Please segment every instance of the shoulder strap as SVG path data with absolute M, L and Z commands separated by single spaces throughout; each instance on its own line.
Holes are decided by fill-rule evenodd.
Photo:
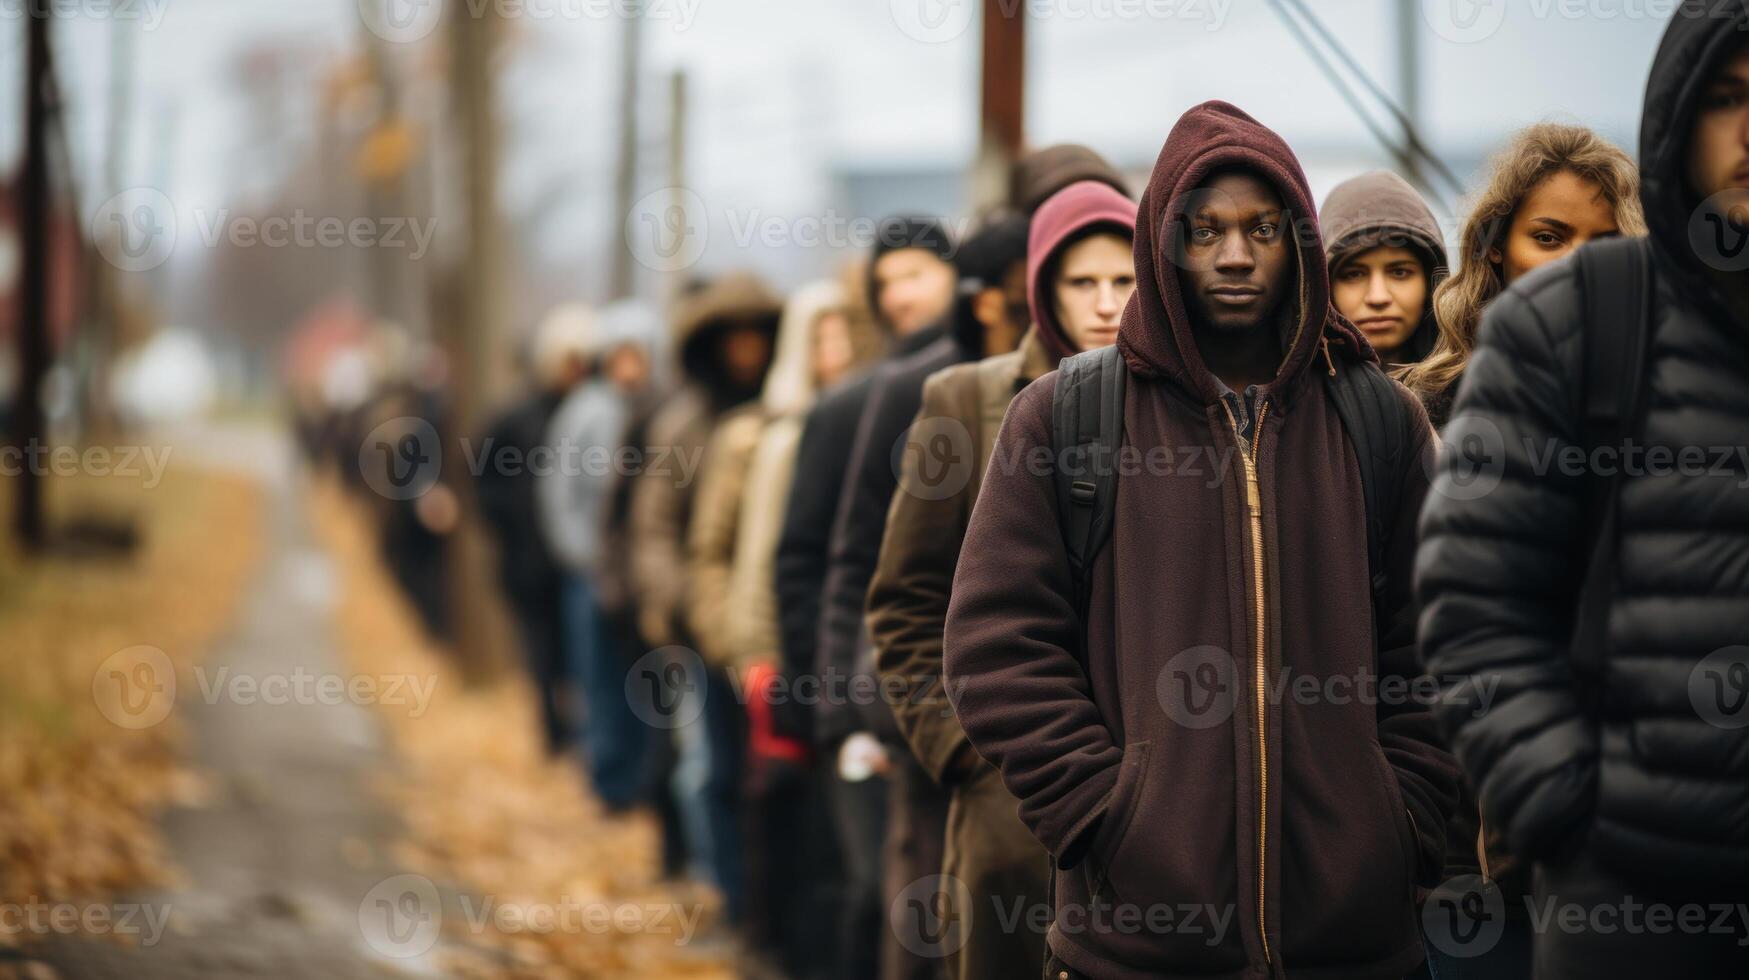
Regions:
M 1638 426 L 1646 350 L 1650 333 L 1652 292 L 1650 259 L 1645 239 L 1623 238 L 1590 243 L 1574 254 L 1581 296 L 1583 375 L 1580 382 L 1581 416 L 1579 436 L 1588 460 L 1599 446 L 1623 447 Z M 1587 482 L 1583 525 L 1593 537 L 1593 554 L 1577 605 L 1571 653 L 1576 672 L 1595 692 L 1602 676 L 1607 642 L 1607 619 L 1617 580 L 1618 504 L 1621 466 L 1606 474 L 1593 474 Z
M 1412 443 L 1411 415 L 1393 382 L 1376 363 L 1345 360 L 1336 375 L 1325 375 L 1326 384 L 1343 425 L 1353 445 L 1361 479 L 1365 508 L 1370 581 L 1375 612 L 1385 607 L 1383 600 L 1388 581 L 1386 557 L 1391 531 L 1390 521 L 1397 510 L 1398 477 L 1404 461 L 1405 448 Z
M 1070 564 L 1077 610 L 1084 615 L 1091 592 L 1091 563 L 1110 536 L 1117 481 L 1116 457 L 1123 438 L 1123 410 L 1128 371 L 1116 346 L 1109 346 L 1068 357 L 1061 362 L 1052 405 L 1054 475 L 1060 524 Z

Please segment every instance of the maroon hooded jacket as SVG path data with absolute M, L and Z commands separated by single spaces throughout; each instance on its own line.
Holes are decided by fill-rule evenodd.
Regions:
M 1409 591 L 1417 514 L 1427 491 L 1432 436 L 1415 398 L 1398 389 L 1418 440 L 1403 453 L 1382 608 L 1373 610 L 1364 500 L 1353 449 L 1320 375 L 1375 359 L 1359 332 L 1332 310 L 1312 199 L 1298 162 L 1280 137 L 1227 103 L 1209 102 L 1184 114 L 1165 143 L 1141 202 L 1135 252 L 1138 288 L 1123 317 L 1118 346 L 1131 373 L 1124 408 L 1128 468 L 1119 472 L 1112 537 L 1094 560 L 1086 623 L 1076 614 L 1053 477 L 1036 464 L 1050 446 L 1054 372 L 1027 387 L 1010 407 L 965 538 L 945 632 L 947 691 L 975 749 L 1000 768 L 1028 826 L 1057 860 L 1051 949 L 1068 968 L 1102 978 L 1185 977 L 1401 978 L 1421 962 L 1414 885 L 1437 877 L 1457 773 L 1422 699 L 1431 693 L 1415 653 Z M 1219 167 L 1246 167 L 1278 188 L 1297 242 L 1297 303 L 1284 313 L 1284 355 L 1275 379 L 1256 388 L 1256 436 L 1245 447 L 1221 398 L 1224 387 L 1201 360 L 1170 251 L 1187 195 Z

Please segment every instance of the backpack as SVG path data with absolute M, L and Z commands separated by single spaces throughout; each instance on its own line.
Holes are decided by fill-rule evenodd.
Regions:
M 1128 371 L 1116 346 L 1107 346 L 1062 360 L 1052 403 L 1053 458 L 1059 461 L 1055 474 L 1060 525 L 1069 560 L 1077 610 L 1085 616 L 1091 591 L 1091 563 L 1111 535 L 1117 480 L 1116 459 L 1123 437 L 1123 410 Z M 1405 449 L 1412 439 L 1412 417 L 1394 383 L 1376 363 L 1346 361 L 1336 375 L 1323 375 L 1325 385 L 1354 447 L 1365 500 L 1370 580 L 1374 610 L 1381 610 L 1388 579 L 1385 560 Z
M 1653 290 L 1649 241 L 1642 238 L 1615 238 L 1587 244 L 1573 254 L 1581 297 L 1583 372 L 1580 387 L 1580 439 L 1588 460 L 1600 446 L 1620 447 L 1639 429 L 1644 398 L 1646 354 L 1651 331 Z M 1615 466 L 1608 475 L 1592 474 L 1586 485 L 1583 525 L 1593 536 L 1591 561 L 1576 605 L 1570 655 L 1582 692 L 1596 712 L 1605 710 L 1603 677 L 1607 643 L 1607 621 L 1618 578 L 1619 500 L 1623 466 Z

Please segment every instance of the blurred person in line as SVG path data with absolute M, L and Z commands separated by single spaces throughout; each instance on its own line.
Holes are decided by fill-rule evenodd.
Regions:
M 738 923 L 743 892 L 739 800 L 745 732 L 745 716 L 725 672 L 696 657 L 698 638 L 689 625 L 690 589 L 686 540 L 696 499 L 697 478 L 712 432 L 727 412 L 758 396 L 772 357 L 781 306 L 779 298 L 755 275 L 737 272 L 717 278 L 682 300 L 673 317 L 673 345 L 686 381 L 652 417 L 644 461 L 630 500 L 632 579 L 643 641 L 651 651 L 673 646 L 664 664 L 630 680 L 633 686 L 663 687 L 651 705 L 672 721 L 678 761 L 671 779 L 695 876 L 711 883 L 724 894 L 724 923 Z
M 919 879 L 940 874 L 949 795 L 920 770 L 905 745 L 878 682 L 861 610 L 887 511 L 897 480 L 893 455 L 917 409 L 924 380 L 939 369 L 1012 349 L 1026 329 L 1025 264 L 1028 218 L 1015 212 L 1000 212 L 990 217 L 960 246 L 954 260 L 960 286 L 948 316 L 949 334 L 914 355 L 877 367 L 839 491 L 823 600 L 817 672 L 827 685 L 815 718 L 824 739 L 838 746 L 840 774 L 860 775 L 859 768 L 888 784 L 885 817 L 868 825 L 881 830 L 881 908 L 890 910 L 903 891 Z M 882 977 L 932 977 L 939 969 L 939 958 L 919 951 L 892 927 L 883 931 Z
M 877 369 L 837 497 L 822 604 L 817 672 L 826 682 L 841 677 L 847 694 L 823 699 L 818 717 L 825 739 L 837 744 L 845 764 L 870 767 L 890 783 L 882 872 L 885 909 L 916 881 L 937 874 L 943 862 L 949 793 L 926 775 L 909 752 L 879 691 L 873 652 L 864 621 L 865 596 L 875 568 L 898 472 L 892 458 L 919 406 L 924 379 L 943 367 L 1013 350 L 1030 323 L 1025 294 L 1026 212 L 999 212 L 986 220 L 974 249 L 968 245 L 957 258 L 962 287 L 950 316 L 951 334 L 915 354 Z M 1093 151 L 1069 143 L 1025 156 L 1015 166 L 1016 190 L 1035 207 L 1067 183 L 1086 178 L 1119 190 L 1123 180 Z M 885 931 L 884 977 L 920 977 L 936 970 L 935 958 L 920 955 L 893 928 Z M 1000 283 L 1010 301 L 1002 308 L 980 310 L 971 300 L 992 283 Z
M 703 467 L 690 531 L 691 621 L 703 657 L 738 678 L 750 719 L 744 821 L 747 860 L 746 937 L 757 958 L 767 957 L 786 977 L 833 977 L 832 938 L 839 887 L 834 836 L 809 742 L 778 731 L 771 721 L 775 704 L 792 696 L 777 679 L 778 633 L 773 564 L 803 416 L 818 391 L 831 387 L 878 354 L 881 341 L 866 317 L 850 306 L 842 283 L 826 279 L 802 287 L 787 300 L 778 334 L 776 355 L 759 401 L 729 412 L 713 434 Z
M 546 326 L 579 339 L 584 357 L 579 376 L 550 419 L 543 443 L 551 456 L 536 485 L 539 525 L 560 568 L 565 667 L 583 700 L 582 750 L 595 791 L 610 812 L 623 811 L 646 800 L 646 752 L 653 733 L 635 714 L 625 692 L 628 661 L 600 597 L 603 533 L 615 486 L 612 476 L 627 425 L 628 393 L 623 385 L 638 383 L 636 349 L 617 348 L 619 378 L 609 375 L 595 313 L 579 304 L 565 304 L 549 314 Z
M 626 399 L 626 426 L 616 441 L 623 459 L 611 467 L 596 568 L 597 606 L 607 621 L 620 654 L 629 664 L 646 651 L 639 629 L 631 565 L 631 497 L 644 460 L 650 422 L 663 403 L 667 388 L 655 350 L 664 328 L 660 313 L 636 300 L 626 300 L 603 307 L 600 316 L 604 350 L 601 371 Z M 687 851 L 684 831 L 671 782 L 677 760 L 672 739 L 653 732 L 647 740 L 640 797 L 654 806 L 661 834 L 661 862 L 664 878 L 681 879 L 687 873 Z M 638 712 L 652 710 L 654 692 L 633 687 L 626 696 L 640 698 Z
M 1378 170 L 1345 181 L 1328 193 L 1319 217 L 1326 239 L 1333 306 L 1363 332 L 1385 366 L 1419 363 L 1432 349 L 1438 333 L 1431 297 L 1448 272 L 1445 246 L 1438 223 L 1423 199 L 1408 182 L 1390 171 Z
M 1491 175 L 1461 227 L 1458 264 L 1433 293 L 1438 335 L 1431 353 L 1402 372 L 1399 378 L 1422 400 L 1436 429 L 1443 428 L 1474 344 L 1485 308 L 1508 286 L 1527 272 L 1563 257 L 1585 242 L 1622 235 L 1644 236 L 1645 224 L 1637 194 L 1638 173 L 1632 161 L 1618 148 L 1585 127 L 1542 122 L 1517 132 L 1493 161 Z
M 516 466 L 487 465 L 476 476 L 476 494 L 482 517 L 495 538 L 500 586 L 522 642 L 524 658 L 539 704 L 543 738 L 548 752 L 556 755 L 573 748 L 577 734 L 576 690 L 565 649 L 560 568 L 542 525 L 536 490 L 536 470 L 528 464 L 540 448 L 548 446 L 548 428 L 562 400 L 589 374 L 592 339 L 587 315 L 566 315 L 563 309 L 550 312 L 537 326 L 525 349 L 525 365 L 534 389 L 488 423 L 482 441 L 489 462 L 515 456 Z
M 1532 907 L 1587 910 L 1583 923 L 1542 929 L 1534 939 L 1534 977 L 1542 979 L 1749 976 L 1749 926 L 1740 914 L 1749 871 L 1749 683 L 1749 472 L 1740 446 L 1749 426 L 1749 293 L 1741 257 L 1749 225 L 1749 5 L 1689 2 L 1669 23 L 1652 65 L 1641 120 L 1637 201 L 1625 165 L 1619 181 L 1592 192 L 1592 206 L 1615 206 L 1621 232 L 1637 236 L 1642 213 L 1650 237 L 1590 243 L 1568 259 L 1514 279 L 1485 313 L 1445 435 L 1449 444 L 1505 447 L 1487 493 L 1474 492 L 1477 460 L 1455 452 L 1443 458 L 1423 520 L 1417 582 L 1423 651 L 1443 685 L 1437 710 L 1480 800 L 1489 835 L 1531 872 Z M 1586 461 L 1551 471 L 1537 459 Z M 1485 686 L 1493 700 L 1478 712 L 1476 692 Z M 1681 921 L 1689 909 L 1727 913 Z
M 1112 343 L 1135 281 L 1132 247 L 1136 205 L 1106 184 L 1080 180 L 1054 195 L 1033 215 L 1023 269 L 1031 326 L 1016 350 L 939 371 L 925 381 L 920 408 L 905 440 L 898 490 L 893 494 L 878 562 L 868 593 L 867 622 L 882 683 L 901 693 L 890 703 L 897 725 L 928 778 L 952 793 L 941 873 L 965 887 L 972 906 L 956 909 L 958 887 L 943 889 L 943 905 L 966 933 L 966 944 L 946 957 L 949 975 L 964 980 L 1026 976 L 1043 964 L 1045 935 L 1024 917 L 1007 926 L 995 910 L 1046 905 L 1049 856 L 1020 820 L 1017 801 L 965 737 L 941 688 L 941 644 L 952 580 L 964 532 L 1007 405 L 1019 391 L 1072 354 Z M 1010 302 L 1004 290 L 987 285 L 973 300 L 993 306 Z M 953 456 L 945 459 L 934 444 L 943 431 L 951 432 Z
M 349 444 L 359 449 L 359 466 L 381 466 L 381 480 L 370 481 L 374 487 L 405 488 L 409 493 L 385 497 L 371 489 L 367 498 L 377 504 L 383 556 L 391 574 L 411 604 L 426 634 L 441 645 L 454 638 L 450 599 L 450 540 L 460 521 L 460 503 L 452 486 L 430 467 L 449 443 L 453 422 L 448 393 L 449 367 L 444 354 L 435 347 L 415 346 L 400 328 L 391 325 L 378 329 L 371 359 L 376 365 L 378 388 L 354 414 L 356 421 Z M 367 438 L 376 440 L 374 445 L 361 445 Z
M 1417 401 L 1385 375 L 1362 335 L 1330 306 L 1327 267 L 1310 192 L 1299 161 L 1280 137 L 1231 104 L 1210 101 L 1185 112 L 1165 141 L 1140 205 L 1133 250 L 1137 287 L 1123 314 L 1116 345 L 1079 353 L 1020 392 L 1008 409 L 960 551 L 944 633 L 945 687 L 972 747 L 998 768 L 1027 826 L 1053 857 L 1055 886 L 1048 977 L 1342 977 L 1346 980 L 1399 980 L 1423 963 L 1413 887 L 1437 880 L 1457 775 L 1426 706 L 1401 695 L 1424 675 L 1415 652 L 1409 577 L 1434 438 Z M 1227 919 L 1220 929 L 1137 928 L 1147 910 L 1192 905 Z M 1305 694 L 1299 676 L 1369 678 L 1394 697 Z M 1397 434 L 1389 463 L 1355 450 L 1364 435 Z
M 812 688 L 819 695 L 806 704 L 798 697 L 773 706 L 775 722 L 784 733 L 814 742 L 825 760 L 836 760 L 840 744 L 826 741 L 815 728 L 817 703 L 831 697 L 817 668 L 821 607 L 833 521 L 856 430 L 873 384 L 872 371 L 866 370 L 820 396 L 808 412 L 799 438 L 774 568 L 782 652 L 782 672 L 791 690 Z M 887 340 L 885 360 L 892 361 L 928 347 L 947 334 L 946 316 L 953 299 L 957 275 L 949 261 L 954 248 L 945 228 L 933 219 L 894 217 L 879 222 L 866 269 L 866 295 L 875 325 Z M 845 875 L 837 948 L 839 975 L 851 980 L 874 977 L 884 920 L 880 900 L 880 854 L 886 802 L 884 781 L 865 776 L 856 780 L 828 777 L 833 814 L 837 821 Z

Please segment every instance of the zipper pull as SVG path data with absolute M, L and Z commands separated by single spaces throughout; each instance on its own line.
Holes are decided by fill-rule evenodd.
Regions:
M 1255 465 L 1247 466 L 1247 505 L 1253 514 L 1259 512 L 1261 507 L 1261 498 L 1259 481 Z

